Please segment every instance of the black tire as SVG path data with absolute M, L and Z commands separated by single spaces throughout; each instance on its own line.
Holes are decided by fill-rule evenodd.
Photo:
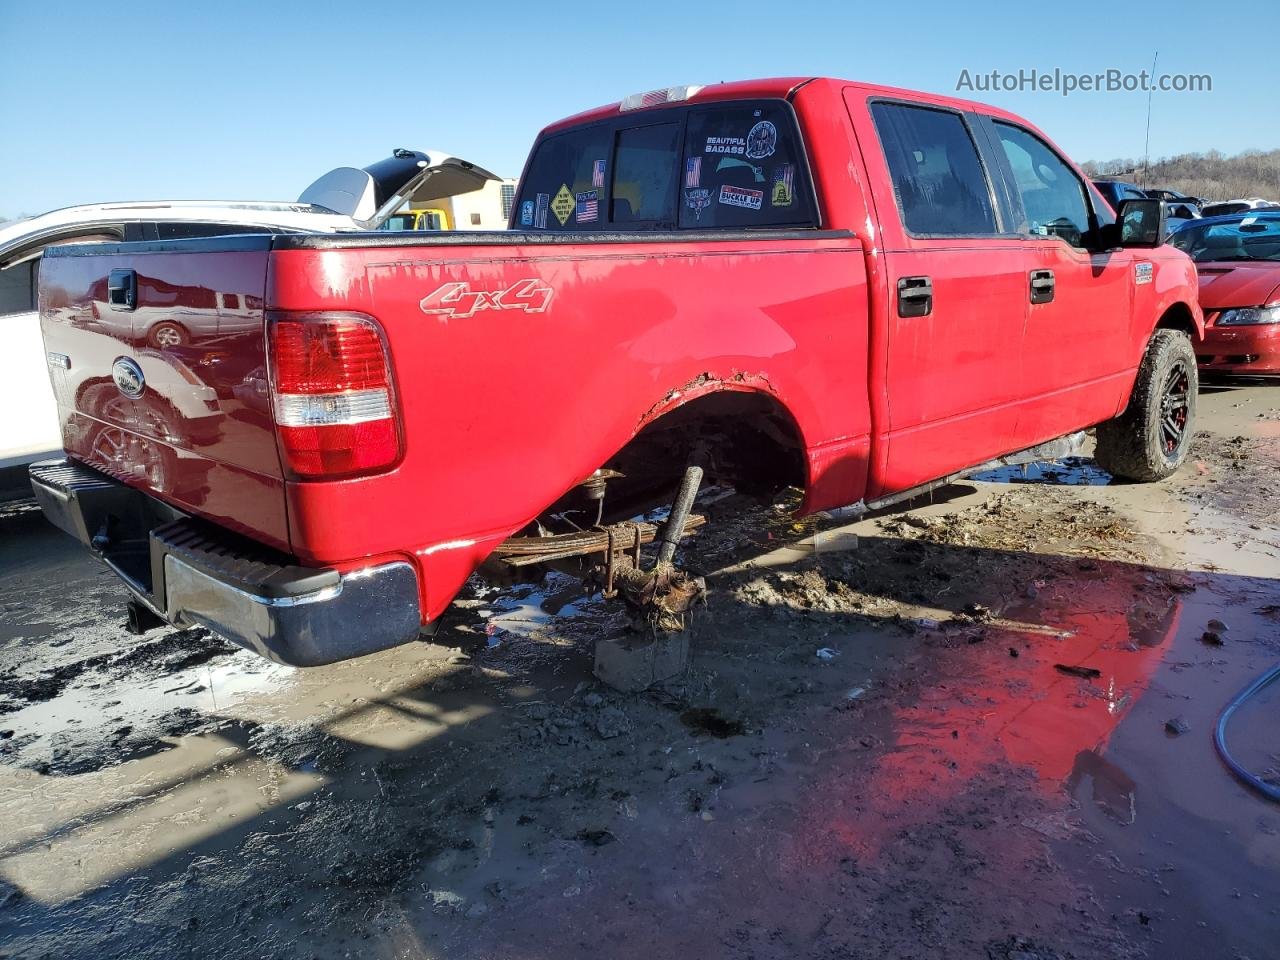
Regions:
M 1178 330 L 1157 330 L 1151 338 L 1126 409 L 1117 417 L 1098 426 L 1095 459 L 1100 466 L 1114 476 L 1138 482 L 1156 482 L 1175 473 L 1185 460 L 1194 430 L 1198 384 L 1196 358 L 1189 337 Z

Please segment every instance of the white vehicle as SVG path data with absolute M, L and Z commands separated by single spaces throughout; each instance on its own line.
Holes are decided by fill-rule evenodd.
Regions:
M 27 493 L 26 464 L 61 451 L 61 435 L 50 382 L 52 358 L 45 358 L 35 298 L 40 257 L 46 248 L 55 244 L 169 239 L 251 232 L 310 232 L 329 233 L 374 230 L 406 203 L 417 206 L 480 189 L 497 177 L 473 164 L 438 151 L 396 150 L 393 156 L 363 169 L 345 167 L 328 172 L 305 190 L 296 202 L 217 202 L 195 201 L 106 203 L 65 208 L 0 227 L 0 497 Z M 158 322 L 148 327 L 139 348 L 158 352 L 182 344 L 190 333 L 178 322 Z M 169 371 L 178 371 L 182 364 L 170 357 Z M 147 374 L 148 381 L 166 375 L 158 369 Z

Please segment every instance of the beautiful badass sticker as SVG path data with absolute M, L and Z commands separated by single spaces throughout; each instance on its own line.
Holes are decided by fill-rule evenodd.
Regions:
M 586 223 L 595 222 L 598 218 L 598 198 L 597 191 L 593 190 L 576 194 L 575 219 L 577 223 Z
M 712 191 L 707 188 L 685 189 L 684 194 L 685 205 L 694 212 L 696 220 L 700 220 L 702 211 L 710 207 L 712 200 Z
M 547 225 L 547 215 L 549 207 L 550 194 L 540 193 L 536 195 L 534 223 L 535 228 L 540 229 L 545 229 Z
M 760 190 L 749 189 L 728 185 L 723 185 L 720 190 L 719 197 L 720 204 L 756 210 L 760 210 L 762 206 L 764 193 Z
M 751 128 L 746 139 L 745 156 L 750 159 L 763 159 L 773 155 L 776 149 L 777 141 L 777 133 L 775 125 L 768 121 L 760 121 Z
M 446 282 L 419 301 L 420 309 L 426 314 L 458 319 L 467 318 L 483 310 L 519 310 L 531 313 L 544 313 L 554 297 L 554 290 L 537 279 L 523 279 L 497 291 L 473 290 L 468 282 Z
M 784 164 L 773 171 L 770 204 L 774 207 L 788 207 L 792 205 L 794 194 L 793 189 L 794 169 L 792 164 Z
M 702 157 L 691 157 L 686 160 L 686 168 L 684 186 L 687 188 L 696 188 L 700 186 L 701 165 L 702 161 Z
M 746 150 L 746 139 L 739 137 L 707 137 L 703 153 L 711 154 L 744 154 Z
M 1141 261 L 1134 264 L 1135 280 L 1135 284 L 1146 284 L 1151 282 L 1153 277 L 1153 263 L 1145 261 Z
M 527 200 L 521 203 L 520 224 L 523 226 L 532 226 L 534 221 L 535 206 L 533 201 Z
M 593 163 L 592 184 L 594 187 L 601 188 L 605 185 L 605 160 L 601 159 L 597 159 Z
M 575 210 L 576 202 L 575 196 L 567 185 L 563 184 L 552 200 L 550 206 L 551 211 L 555 216 L 563 227 Z

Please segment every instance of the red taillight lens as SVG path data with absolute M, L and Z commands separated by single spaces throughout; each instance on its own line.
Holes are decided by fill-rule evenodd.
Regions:
M 399 458 L 401 445 L 390 362 L 378 325 L 371 318 L 349 314 L 274 314 L 269 317 L 269 353 L 274 413 L 286 462 L 293 475 L 306 479 L 333 478 L 369 472 L 389 466 Z

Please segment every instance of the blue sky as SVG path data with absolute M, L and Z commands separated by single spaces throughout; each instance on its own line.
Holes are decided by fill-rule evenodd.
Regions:
M 91 201 L 134 199 L 293 199 L 309 182 L 331 167 L 372 163 L 398 146 L 446 149 L 507 176 L 517 176 L 536 130 L 551 120 L 646 89 L 684 82 L 707 83 L 757 76 L 826 74 L 940 92 L 954 92 L 961 71 L 1145 69 L 1159 48 L 1159 72 L 1212 74 L 1212 93 L 1156 93 L 1151 124 L 1151 155 L 1215 149 L 1228 153 L 1280 147 L 1272 67 L 1263 47 L 1280 33 L 1280 3 L 1264 0 L 1093 3 L 821 2 L 782 0 L 599 2 L 296 2 L 292 0 L 129 2 L 0 0 L 0 217 Z M 1143 93 L 963 93 L 1010 109 L 1039 124 L 1077 160 L 1141 156 L 1147 101 Z

